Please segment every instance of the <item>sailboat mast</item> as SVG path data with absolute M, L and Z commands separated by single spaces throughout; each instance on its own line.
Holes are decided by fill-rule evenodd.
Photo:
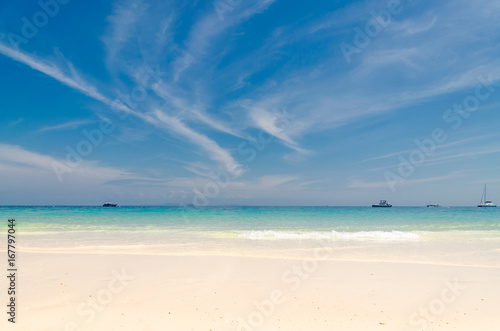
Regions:
M 485 184 L 482 197 L 481 198 L 480 205 L 482 205 L 485 200 L 486 202 L 486 184 Z
M 486 185 L 485 183 L 484 192 L 484 200 L 486 203 L 487 199 L 486 190 Z

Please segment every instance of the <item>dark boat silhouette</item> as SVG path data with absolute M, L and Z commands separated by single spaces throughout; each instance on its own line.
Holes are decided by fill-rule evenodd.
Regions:
M 386 200 L 380 200 L 379 204 L 375 204 L 371 206 L 373 207 L 392 207 L 392 205 Z
M 117 204 L 115 203 L 109 202 L 107 202 L 103 204 L 102 207 L 117 207 Z

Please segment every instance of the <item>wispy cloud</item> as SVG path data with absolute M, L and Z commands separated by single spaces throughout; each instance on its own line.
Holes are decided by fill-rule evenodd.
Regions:
M 439 144 L 435 146 L 436 150 L 429 157 L 429 161 L 422 165 L 418 165 L 418 167 L 433 164 L 435 162 L 462 157 L 496 153 L 498 149 L 496 148 L 486 150 L 482 149 L 473 151 L 474 152 L 457 154 L 449 148 L 452 147 L 462 146 L 461 149 L 465 145 L 479 141 L 483 141 L 492 137 L 497 136 L 497 134 L 486 134 L 478 136 L 470 137 L 443 144 Z M 370 158 L 362 160 L 361 162 L 365 162 L 393 158 L 396 156 L 408 154 L 418 149 L 416 144 L 414 149 L 409 149 Z M 369 170 L 371 171 L 377 171 L 397 167 L 397 164 L 393 164 L 379 168 Z M 442 162 L 439 162 L 440 165 Z
M 405 153 L 408 153 L 412 151 L 412 149 L 407 149 L 407 150 L 386 154 L 379 156 L 368 158 L 361 161 L 361 162 L 365 162 L 382 159 L 391 158 L 395 156 L 401 155 Z
M 0 42 L 0 53 L 12 59 L 13 60 L 24 64 L 35 70 L 45 74 L 70 87 L 77 90 L 86 95 L 111 107 L 116 107 L 129 113 L 135 113 L 131 109 L 120 102 L 111 100 L 102 94 L 93 86 L 84 81 L 76 72 L 71 63 L 66 62 L 67 72 L 63 72 L 61 68 L 52 63 L 30 55 L 24 52 L 16 50 Z
M 433 16 L 426 19 L 425 17 L 417 21 L 409 19 L 405 20 L 401 22 L 395 22 L 392 28 L 395 30 L 401 30 L 404 35 L 409 36 L 429 31 L 434 26 L 438 19 L 438 16 Z
M 150 115 L 138 112 L 131 109 L 120 101 L 112 100 L 102 94 L 94 87 L 86 82 L 78 76 L 71 64 L 68 64 L 72 75 L 71 77 L 61 71 L 56 65 L 47 63 L 39 59 L 16 50 L 12 49 L 0 43 L 0 53 L 1 53 L 16 61 L 23 63 L 29 66 L 33 69 L 41 72 L 75 89 L 96 100 L 100 101 L 106 105 L 112 107 L 116 107 L 125 111 L 129 114 L 142 119 L 151 124 L 168 129 L 172 131 L 181 137 L 201 147 L 207 151 L 212 159 L 218 162 L 224 167 L 238 176 L 242 173 L 241 167 L 232 157 L 229 152 L 223 149 L 214 141 L 203 135 L 192 130 L 178 119 L 169 116 L 159 111 L 155 111 L 156 118 Z
M 52 126 L 47 126 L 40 129 L 39 128 L 39 132 L 51 131 L 69 129 L 77 129 L 78 127 L 92 123 L 94 123 L 94 121 L 84 120 L 79 120 L 77 121 L 72 121 Z
M 250 116 L 254 123 L 256 127 L 277 138 L 290 148 L 302 154 L 309 154 L 310 152 L 305 149 L 299 147 L 298 143 L 294 141 L 290 135 L 291 127 L 290 122 L 293 122 L 293 119 L 289 118 L 280 118 L 280 114 L 274 114 L 264 109 L 260 108 L 253 108 L 250 113 Z
M 164 126 L 170 130 L 186 138 L 197 145 L 201 146 L 208 151 L 213 160 L 224 166 L 224 169 L 236 176 L 240 176 L 243 171 L 240 164 L 234 160 L 230 153 L 220 147 L 216 142 L 201 134 L 196 132 L 188 127 L 177 118 L 171 117 L 159 110 L 157 110 L 153 113 L 158 120 L 157 125 Z
M 107 19 L 109 23 L 108 27 L 108 31 L 103 40 L 106 45 L 107 53 L 106 62 L 109 68 L 116 68 L 117 57 L 120 52 L 134 36 L 134 29 L 137 22 L 144 13 L 148 6 L 141 0 L 127 0 L 129 1 L 115 2 L 113 12 Z
M 368 119 L 386 112 L 400 110 L 432 100 L 444 95 L 470 90 L 474 91 L 480 77 L 488 77 L 492 74 L 491 85 L 500 81 L 500 63 L 496 57 L 478 47 L 477 51 L 462 51 L 465 44 L 478 39 L 475 34 L 486 18 L 489 23 L 493 18 L 484 16 L 484 11 L 478 11 L 475 4 L 461 2 L 459 9 L 447 2 L 441 5 L 432 6 L 430 13 L 411 15 L 411 19 L 399 21 L 399 17 L 394 17 L 390 26 L 376 37 L 370 45 L 359 54 L 359 61 L 347 67 L 350 70 L 339 70 L 347 68 L 336 57 L 328 57 L 317 59 L 309 66 L 302 66 L 296 70 L 287 71 L 287 75 L 272 77 L 275 83 L 244 97 L 255 105 L 267 100 L 287 100 L 288 107 L 293 108 L 302 121 L 311 123 L 302 135 L 330 129 Z M 305 43 L 308 38 L 312 46 L 318 36 L 329 37 L 340 34 L 339 28 L 353 23 L 362 27 L 370 18 L 369 9 L 375 6 L 373 2 L 367 2 L 365 10 L 353 5 L 339 10 L 345 18 L 339 23 L 331 19 L 337 12 L 320 20 L 314 21 L 292 34 L 282 33 L 276 35 L 265 48 L 271 59 L 274 54 L 270 45 L 285 45 L 289 43 Z M 454 55 L 452 63 L 449 59 L 453 48 L 461 56 Z M 366 12 L 366 21 L 360 21 L 360 13 Z M 465 21 L 461 18 L 466 11 L 470 12 Z M 262 56 L 260 62 L 266 61 L 266 57 Z M 451 35 L 441 32 L 450 30 Z M 462 32 L 471 38 L 464 38 Z M 313 79 L 311 73 L 317 73 Z M 488 8 L 492 4 L 485 4 Z
M 15 126 L 25 121 L 24 118 L 18 118 L 17 120 L 9 122 L 8 126 L 11 127 Z
M 473 157 L 477 157 L 482 155 L 495 154 L 500 153 L 500 148 L 491 148 L 493 149 L 481 150 L 475 150 L 475 151 L 459 153 L 440 157 L 432 159 L 433 162 L 448 161 L 450 161 L 459 158 Z
M 215 10 L 207 14 L 198 22 L 193 27 L 185 44 L 185 48 L 182 53 L 173 63 L 173 69 L 174 81 L 179 80 L 181 74 L 194 64 L 206 59 L 208 49 L 214 39 L 225 31 L 229 27 L 236 25 L 248 19 L 254 15 L 258 14 L 266 10 L 275 0 L 257 0 L 257 1 L 239 4 L 235 9 L 226 15 L 225 19 L 222 22 Z
M 54 164 L 65 164 L 65 160 L 56 158 L 27 150 L 21 147 L 13 145 L 0 144 L 0 166 L 3 170 L 3 175 L 6 176 L 23 173 L 27 174 L 41 170 L 55 180 Z M 81 178 L 96 180 L 103 182 L 110 180 L 123 179 L 135 179 L 142 178 L 127 171 L 115 168 L 99 166 L 95 161 L 83 161 L 80 165 L 72 170 L 67 176 Z
M 379 189 L 381 188 L 388 189 L 391 187 L 387 181 L 379 181 L 373 182 L 356 179 L 351 179 L 351 180 L 348 186 L 349 188 L 358 189 Z M 401 186 L 409 186 L 417 184 L 438 181 L 450 179 L 460 177 L 460 173 L 455 172 L 448 175 L 429 177 L 425 178 L 413 179 L 409 179 L 402 181 L 397 185 Z
M 196 104 L 192 105 L 185 99 L 189 97 L 179 97 L 180 91 L 177 91 L 169 85 L 160 82 L 153 87 L 153 91 L 166 102 L 167 102 L 178 115 L 191 116 L 191 119 L 208 125 L 212 129 L 229 134 L 240 138 L 244 138 L 244 136 L 240 131 L 229 125 L 217 119 L 210 115 L 205 111 L 200 109 L 206 102 L 201 105 Z M 200 94 L 191 95 L 191 98 L 200 98 Z

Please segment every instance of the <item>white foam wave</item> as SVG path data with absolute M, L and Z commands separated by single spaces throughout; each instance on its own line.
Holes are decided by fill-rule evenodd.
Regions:
M 409 232 L 393 231 L 372 231 L 350 232 L 338 232 L 334 230 L 330 232 L 287 232 L 268 230 L 256 230 L 247 232 L 239 236 L 249 239 L 256 240 L 269 240 L 292 239 L 307 239 L 318 240 L 323 239 L 335 241 L 338 240 L 358 240 L 363 241 L 367 240 L 384 241 L 396 241 L 417 240 L 421 238 L 418 234 Z

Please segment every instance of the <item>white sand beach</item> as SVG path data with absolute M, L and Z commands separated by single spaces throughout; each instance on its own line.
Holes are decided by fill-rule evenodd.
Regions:
M 174 331 L 191 330 L 223 331 L 227 330 L 423 330 L 500 330 L 498 311 L 500 304 L 500 268 L 417 263 L 321 260 L 320 254 L 314 259 L 267 258 L 244 256 L 172 256 L 129 254 L 68 253 L 61 251 L 53 253 L 20 252 L 19 290 L 17 323 L 13 325 L 4 318 L 1 323 L 3 330 L 49 331 L 60 330 L 170 330 Z

